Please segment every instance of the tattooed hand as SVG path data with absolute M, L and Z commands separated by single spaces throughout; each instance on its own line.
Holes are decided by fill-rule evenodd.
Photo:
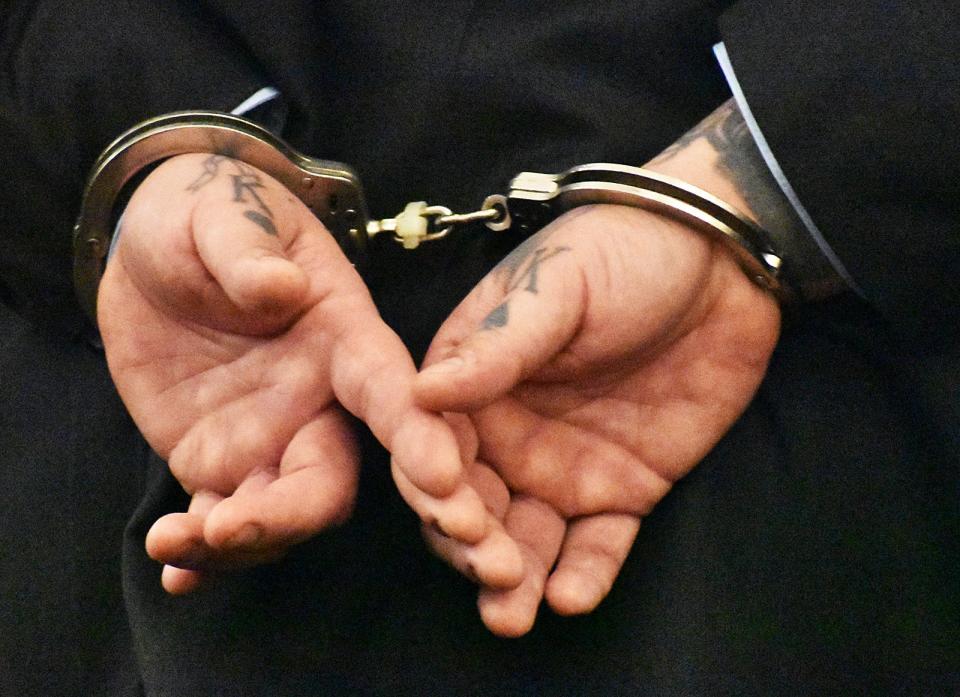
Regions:
M 458 443 L 444 420 L 413 406 L 411 388 L 416 369 L 398 337 L 383 324 L 361 280 L 333 240 L 309 211 L 281 185 L 253 168 L 222 156 L 186 155 L 166 161 L 137 189 L 126 211 L 118 246 L 100 286 L 98 319 L 110 369 L 120 393 L 143 434 L 193 499 L 188 512 L 166 515 L 153 526 L 146 541 L 150 555 L 167 564 L 162 579 L 168 592 L 188 592 L 211 573 L 279 558 L 289 546 L 343 519 L 350 512 L 357 482 L 357 452 L 344 408 L 363 420 L 393 455 L 397 470 L 416 487 L 435 497 L 453 496 L 459 503 L 437 517 L 436 525 L 457 539 L 476 541 L 484 534 L 486 512 L 478 496 L 461 482 Z
M 774 298 L 751 283 L 725 248 L 679 223 L 643 210 L 599 205 L 570 212 L 521 245 L 474 289 L 442 326 L 434 340 L 414 388 L 419 405 L 448 414 L 463 443 L 472 442 L 489 507 L 502 523 L 477 544 L 463 544 L 428 528 L 423 532 L 436 553 L 481 584 L 479 607 L 484 622 L 496 634 L 515 637 L 531 629 L 542 598 L 559 614 L 589 613 L 608 593 L 637 535 L 642 518 L 705 456 L 746 408 L 762 378 L 778 336 L 780 314 Z M 681 153 L 669 153 L 671 173 L 684 178 L 695 170 L 716 175 L 686 177 L 749 211 L 742 188 L 718 166 L 718 151 L 702 136 L 691 138 Z M 486 579 L 491 550 L 505 534 L 520 544 L 525 565 L 522 583 L 511 590 Z M 442 510 L 441 504 L 423 496 L 410 496 L 411 505 L 420 511 Z

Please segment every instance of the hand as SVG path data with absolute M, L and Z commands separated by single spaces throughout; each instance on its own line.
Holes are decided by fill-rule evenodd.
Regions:
M 599 205 L 570 212 L 520 246 L 472 291 L 437 333 L 414 387 L 418 405 L 435 411 L 466 413 L 469 425 L 458 424 L 462 444 L 470 439 L 463 429 L 473 428 L 479 470 L 491 467 L 510 493 L 482 486 L 506 533 L 519 543 L 525 561 L 522 582 L 515 588 L 485 582 L 477 563 L 489 559 L 490 535 L 475 544 L 465 544 L 428 529 L 424 533 L 436 551 L 460 570 L 481 580 L 479 607 L 484 622 L 495 633 L 512 637 L 530 630 L 542 597 L 560 614 L 589 613 L 608 593 L 638 532 L 641 519 L 714 446 L 747 406 L 763 375 L 779 332 L 779 308 L 771 296 L 750 282 L 725 248 L 676 222 L 642 210 Z M 442 503 L 421 495 L 409 498 L 417 510 L 442 510 Z
M 485 512 L 479 498 L 462 481 L 456 438 L 442 419 L 413 405 L 411 388 L 416 369 L 398 337 L 383 324 L 361 280 L 332 238 L 303 204 L 278 183 L 252 167 L 218 155 L 185 155 L 165 162 L 140 185 L 124 214 L 121 238 L 100 285 L 98 319 L 111 373 L 130 413 L 152 447 L 163 457 L 192 499 L 188 512 L 161 517 L 147 536 L 148 553 L 169 565 L 163 572 L 163 586 L 174 594 L 190 591 L 208 574 L 277 559 L 291 545 L 348 516 L 357 486 L 358 454 L 344 408 L 364 421 L 392 454 L 398 470 L 413 486 L 432 496 L 455 497 L 461 504 L 436 518 L 437 525 L 455 538 L 476 542 L 485 532 Z

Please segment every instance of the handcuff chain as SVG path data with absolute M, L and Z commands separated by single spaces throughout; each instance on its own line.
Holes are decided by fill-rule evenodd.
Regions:
M 111 218 L 118 195 L 126 183 L 147 165 L 184 153 L 225 154 L 262 170 L 296 195 L 328 229 L 348 257 L 360 264 L 366 258 L 368 237 L 387 231 L 407 249 L 417 248 L 422 241 L 444 238 L 455 226 L 481 222 L 495 232 L 516 229 L 516 236 L 529 236 L 572 208 L 593 204 L 617 204 L 641 208 L 672 217 L 726 244 L 749 277 L 761 287 L 771 290 L 782 301 L 790 297 L 782 281 L 782 259 L 764 231 L 743 214 L 707 192 L 673 178 L 641 168 L 609 163 L 593 163 L 574 167 L 557 174 L 521 172 L 510 182 L 508 195 L 487 196 L 479 210 L 457 215 L 448 208 L 412 202 L 396 217 L 369 222 L 362 186 L 355 171 L 342 163 L 306 157 L 252 121 L 219 112 L 190 111 L 159 116 L 134 126 L 111 143 L 98 159 L 87 183 L 74 231 L 74 281 L 84 310 L 95 322 L 97 289 L 106 266 L 106 257 L 113 235 Z
M 447 206 L 429 205 L 422 201 L 409 203 L 402 212 L 393 218 L 386 218 L 368 222 L 366 230 L 369 238 L 383 232 L 393 233 L 393 239 L 408 249 L 414 249 L 422 242 L 440 239 L 446 236 L 457 226 L 482 222 L 490 229 L 498 231 L 508 229 L 510 222 L 506 196 L 498 195 L 487 196 L 480 209 L 467 213 L 455 213 Z

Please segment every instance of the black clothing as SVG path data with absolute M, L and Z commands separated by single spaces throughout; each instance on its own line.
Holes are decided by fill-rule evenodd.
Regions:
M 948 694 L 960 690 L 960 353 L 958 191 L 960 89 L 952 66 L 960 40 L 956 10 L 946 2 L 905 3 L 880 10 L 854 2 L 654 0 L 648 3 L 542 2 L 168 2 L 12 2 L 0 23 L 0 145 L 6 182 L 0 203 L 0 536 L 0 693 L 13 695 L 628 694 Z M 99 354 L 87 345 L 70 283 L 70 230 L 87 168 L 109 140 L 142 118 L 182 108 L 230 109 L 263 85 L 278 86 L 290 112 L 284 136 L 303 152 L 351 163 L 363 176 L 372 212 L 386 215 L 419 198 L 466 210 L 522 169 L 554 171 L 591 160 L 643 164 L 730 96 L 709 47 L 722 37 L 761 127 L 798 194 L 865 293 L 806 306 L 790 319 L 755 402 L 711 454 L 649 516 L 610 597 L 587 618 L 561 619 L 544 610 L 529 637 L 498 640 L 481 627 L 473 586 L 426 553 L 415 519 L 392 488 L 384 452 L 366 436 L 360 498 L 352 521 L 295 549 L 284 562 L 233 576 L 211 591 L 186 598 L 166 597 L 143 547 L 145 530 L 163 513 L 185 508 L 187 498 L 126 417 Z M 409 253 L 385 242 L 365 276 L 382 314 L 419 359 L 446 314 L 516 241 L 477 231 Z

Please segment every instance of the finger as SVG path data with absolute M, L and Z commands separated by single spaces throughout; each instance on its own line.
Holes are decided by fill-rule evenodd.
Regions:
M 203 537 L 203 525 L 208 512 L 222 500 L 222 496 L 210 491 L 198 491 L 192 497 L 187 512 L 169 514 L 161 517 L 151 527 L 146 536 L 145 544 L 148 555 L 155 560 L 185 568 L 198 568 L 202 566 L 207 557 Z
M 235 572 L 259 566 L 276 562 L 285 556 L 289 548 L 285 546 L 276 546 L 271 548 L 251 551 L 245 550 L 224 550 L 205 546 L 202 551 L 203 561 L 195 568 L 185 569 L 179 560 L 167 566 L 183 571 L 193 571 L 199 575 L 198 585 L 224 573 Z
M 190 187 L 199 198 L 193 209 L 191 226 L 198 253 L 208 270 L 229 298 L 238 308 L 260 314 L 290 314 L 298 310 L 307 292 L 308 280 L 301 268 L 287 257 L 287 247 L 298 237 L 301 212 L 291 194 L 270 176 L 245 163 L 228 158 L 206 157 L 203 163 L 223 172 L 216 186 Z
M 553 610 L 562 615 L 584 614 L 592 611 L 608 594 L 635 540 L 640 527 L 640 517 L 628 514 L 598 514 L 573 521 L 569 524 L 556 568 L 548 579 L 545 594 L 547 601 Z
M 500 588 L 512 588 L 521 582 L 523 573 L 523 560 L 519 549 L 514 541 L 506 533 L 500 521 L 505 515 L 510 503 L 510 495 L 505 485 L 492 469 L 480 463 L 476 463 L 468 469 L 469 483 L 484 502 L 489 513 L 486 519 L 485 533 L 479 541 L 471 544 L 445 534 L 437 522 L 438 516 L 437 509 L 449 506 L 456 509 L 456 501 L 437 502 L 424 495 L 408 483 L 400 483 L 401 493 L 412 498 L 411 508 L 421 513 L 426 523 L 422 528 L 425 539 L 434 552 L 466 576 L 484 585 Z
M 516 587 L 524 580 L 524 569 L 523 558 L 517 545 L 509 536 L 498 521 L 493 520 L 484 538 L 475 545 L 468 545 L 442 534 L 435 527 L 423 526 L 422 531 L 425 539 L 432 551 L 465 576 L 486 587 L 497 589 L 511 589 Z
M 184 595 L 194 592 L 211 583 L 215 576 L 212 572 L 189 569 L 183 569 L 168 565 L 164 565 L 161 574 L 161 584 L 165 591 L 172 595 Z
M 161 586 L 170 594 L 181 595 L 193 592 L 209 581 L 211 573 L 201 570 L 207 560 L 202 539 L 203 520 L 207 514 L 220 500 L 219 496 L 211 492 L 199 492 L 192 497 L 188 512 L 167 515 L 159 519 L 148 532 L 145 544 L 149 556 L 155 560 L 165 562 L 161 575 Z
M 464 467 L 470 485 L 476 490 L 488 510 L 498 519 L 502 520 L 506 513 L 510 499 L 510 492 L 503 480 L 492 468 L 478 460 L 479 440 L 475 429 L 468 415 L 449 412 L 442 415 L 453 431 L 459 444 L 462 461 L 466 463 L 473 463 Z
M 470 411 L 490 403 L 522 380 L 534 374 L 568 344 L 577 331 L 584 307 L 583 281 L 571 249 L 560 245 L 545 244 L 528 248 L 505 271 L 494 271 L 454 312 L 438 333 L 429 356 L 430 362 L 418 376 L 414 386 L 417 403 L 426 408 L 437 411 Z M 503 286 L 506 292 L 499 297 L 488 288 L 491 284 Z
M 443 417 L 455 435 L 460 451 L 461 461 L 464 463 L 472 463 L 476 461 L 479 445 L 479 441 L 474 427 L 468 415 L 455 413 L 451 412 L 443 413 Z
M 487 533 L 490 522 L 496 519 L 487 510 L 483 501 L 475 489 L 466 481 L 461 482 L 451 493 L 443 497 L 433 497 L 414 485 L 399 465 L 392 461 L 391 467 L 394 480 L 399 492 L 409 506 L 427 526 L 434 526 L 444 535 L 469 544 L 479 543 Z
M 170 454 L 168 464 L 172 473 L 188 492 L 206 489 L 229 495 L 243 482 L 250 472 L 278 467 L 284 447 L 299 424 L 286 422 L 282 411 L 257 409 L 270 401 L 257 394 L 245 396 L 205 416 L 183 437 Z
M 553 509 L 545 503 L 526 497 L 517 497 L 512 502 L 505 520 L 505 530 L 520 546 L 524 567 L 524 578 L 520 585 L 510 590 L 487 588 L 481 590 L 478 599 L 478 607 L 484 624 L 495 634 L 506 637 L 517 637 L 527 633 L 533 626 L 543 594 L 547 576 L 555 561 L 561 545 L 566 527 L 566 521 Z
M 258 333 L 283 327 L 297 312 L 308 288 L 307 276 L 287 256 L 285 249 L 297 236 L 306 212 L 287 190 L 269 176 L 244 163 L 217 155 L 190 154 L 172 158 L 154 171 L 135 192 L 126 211 L 117 254 L 142 292 L 169 310 L 230 330 Z
M 469 469 L 469 480 L 471 485 L 481 498 L 488 511 L 499 520 L 503 520 L 509 508 L 510 500 L 510 491 L 502 479 L 492 468 L 481 462 L 475 462 Z
M 349 515 L 356 494 L 359 462 L 352 432 L 341 410 L 328 410 L 306 425 L 294 436 L 282 458 L 279 470 L 261 470 L 249 476 L 233 494 L 222 501 L 208 515 L 204 528 L 204 539 L 213 547 L 238 551 L 245 550 L 251 552 L 273 548 L 284 548 L 313 536 L 325 528 L 342 522 Z
M 352 413 L 367 424 L 374 435 L 391 453 L 394 462 L 414 485 L 429 495 L 441 497 L 449 495 L 462 483 L 461 455 L 456 436 L 440 415 L 429 412 L 413 404 L 412 385 L 416 373 L 412 360 L 399 338 L 380 319 L 366 292 L 342 300 L 343 304 L 334 308 L 331 301 L 329 313 L 341 322 L 332 350 L 330 368 L 331 383 L 337 399 Z
M 286 548 L 274 548 L 252 551 L 216 550 L 207 544 L 203 536 L 204 523 L 208 516 L 223 499 L 218 493 L 203 491 L 194 495 L 187 512 L 170 514 L 162 517 L 154 524 L 148 533 L 146 541 L 147 552 L 150 557 L 184 573 L 165 572 L 161 578 L 171 582 L 170 592 L 177 593 L 193 590 L 212 576 L 212 572 L 223 571 L 233 571 L 277 560 L 285 554 Z
M 239 309 L 255 313 L 288 314 L 298 311 L 308 289 L 308 280 L 302 269 L 287 257 L 284 240 L 295 236 L 300 230 L 282 228 L 293 227 L 300 217 L 279 199 L 280 192 L 263 191 L 260 196 L 283 214 L 282 220 L 264 202 L 263 206 L 238 204 L 211 193 L 194 209 L 192 227 L 197 250 L 208 271 L 216 279 L 227 296 Z

